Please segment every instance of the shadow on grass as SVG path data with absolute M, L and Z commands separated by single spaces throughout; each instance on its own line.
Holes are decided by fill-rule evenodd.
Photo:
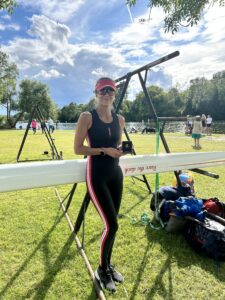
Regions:
M 128 191 L 133 194 L 132 195 L 136 196 L 134 197 L 140 200 L 134 204 L 134 205 L 130 207 L 125 211 L 122 214 L 121 212 L 121 217 L 122 217 L 130 212 L 139 205 L 148 197 L 150 196 L 150 194 L 147 190 L 146 192 L 147 193 L 143 195 L 138 192 L 136 192 L 138 191 L 131 188 L 127 187 L 126 190 L 127 190 L 126 194 Z M 126 195 L 125 197 L 127 197 Z
M 53 264 L 50 263 L 49 238 L 52 233 L 64 217 L 64 213 L 57 217 L 54 223 L 42 239 L 23 263 L 16 273 L 12 276 L 8 283 L 3 288 L 0 292 L 0 299 L 3 299 L 7 291 L 12 287 L 14 283 L 20 275 L 26 268 L 32 259 L 39 250 L 42 249 L 44 256 L 45 269 L 46 275 L 36 287 L 31 289 L 27 293 L 24 297 L 24 299 L 30 298 L 32 295 L 32 299 L 44 299 L 46 295 L 48 290 L 51 286 L 54 280 L 54 278 L 61 269 L 66 261 L 72 259 L 71 256 L 68 256 L 69 249 L 74 242 L 74 235 L 72 232 L 70 235 L 57 258 Z M 91 243 L 95 241 L 98 237 L 96 234 L 86 245 L 86 246 Z M 94 286 L 93 290 L 90 295 L 90 299 L 94 299 L 95 293 Z M 79 253 L 77 250 L 77 254 Z
M 182 234 L 168 233 L 164 230 L 160 230 L 160 236 L 161 237 L 157 236 L 157 231 L 156 231 L 149 227 L 146 227 L 146 234 L 148 239 L 156 242 L 158 241 L 165 251 L 167 251 L 170 257 L 173 258 L 173 261 L 176 261 L 178 265 L 182 267 L 186 267 L 191 265 L 195 265 L 204 270 L 214 275 L 219 281 L 225 282 L 225 271 L 223 267 L 224 263 L 225 262 L 221 262 L 219 267 L 214 259 L 196 253 L 187 242 Z
M 152 287 L 145 296 L 146 299 L 153 299 L 153 298 L 156 293 L 159 294 L 162 298 L 163 299 L 168 299 L 172 300 L 173 298 L 173 285 L 172 276 L 173 278 L 171 267 L 171 260 L 169 256 L 164 263 L 160 271 L 157 276 L 156 275 L 155 281 L 152 285 Z M 166 272 L 168 272 L 169 286 L 165 288 L 165 284 L 163 282 L 163 277 Z
M 139 269 L 137 271 L 137 275 L 136 280 L 134 284 L 133 288 L 131 292 L 131 295 L 130 300 L 136 299 L 135 298 L 138 288 L 139 284 L 140 284 L 143 273 L 144 270 L 147 262 L 148 256 L 148 252 L 150 248 L 151 244 L 150 242 L 149 242 L 145 250 L 142 260 L 141 260 Z
M 98 299 L 98 297 L 93 283 L 91 294 L 90 292 L 90 295 L 85 299 L 87 300 L 91 300 Z
M 50 229 L 39 243 L 35 248 L 33 251 L 23 263 L 16 273 L 13 276 L 3 289 L 0 292 L 0 299 L 3 297 L 6 292 L 13 284 L 15 280 L 19 277 L 20 273 L 24 271 L 28 264 L 31 260 L 32 258 L 41 247 L 43 247 L 43 245 L 48 244 L 48 240 L 51 234 L 59 223 L 60 223 L 64 215 L 63 213 L 60 217 L 58 217 Z
M 49 289 L 54 281 L 54 279 L 57 274 L 62 268 L 65 262 L 73 258 L 70 256 L 68 256 L 68 252 L 72 243 L 74 242 L 74 236 L 72 232 L 68 239 L 54 263 L 55 264 L 49 264 L 48 251 L 47 243 L 44 243 L 44 245 L 43 250 L 46 255 L 45 258 L 45 264 L 46 274 L 44 278 L 38 283 L 35 288 L 31 288 L 23 298 L 26 299 L 31 298 L 37 300 L 45 299 L 45 297 Z M 31 295 L 36 294 L 33 296 Z
M 71 259 L 74 259 L 74 254 L 72 258 L 68 253 L 71 246 L 74 242 L 74 235 L 72 232 L 70 235 L 54 263 L 54 264 L 50 263 L 49 239 L 51 234 L 64 217 L 64 213 L 58 216 L 54 223 L 47 233 L 45 234 L 43 238 L 38 244 L 32 252 L 23 263 L 16 273 L 12 277 L 10 280 L 0 292 L 0 299 L 3 299 L 6 292 L 11 287 L 20 275 L 26 268 L 38 250 L 39 251 L 41 248 L 44 254 L 45 272 L 45 277 L 34 287 L 28 291 L 26 295 L 23 296 L 23 299 L 27 299 L 33 297 L 31 298 L 37 300 L 44 299 L 49 289 L 54 281 L 54 279 L 58 272 L 62 269 L 65 262 Z M 88 299 L 94 299 L 95 295 L 96 297 L 94 285 L 92 291 Z M 96 234 L 86 245 L 86 246 L 91 243 L 95 241 L 98 237 Z M 76 255 L 79 254 L 78 249 Z
M 168 233 L 163 229 L 159 231 L 153 229 L 146 225 L 146 235 L 149 241 L 146 247 L 142 260 L 140 262 L 140 266 L 138 271 L 137 269 L 137 275 L 131 295 L 130 299 L 135 299 L 136 294 L 149 257 L 149 252 L 151 245 L 159 243 L 162 248 L 162 253 L 167 253 L 167 257 L 158 274 L 155 278 L 154 282 L 151 282 L 151 288 L 147 289 L 143 292 L 143 299 L 154 299 L 154 297 L 159 296 L 163 299 L 173 299 L 173 276 L 171 267 L 172 263 L 176 262 L 176 264 L 182 268 L 185 268 L 191 265 L 195 265 L 216 277 L 218 279 L 225 284 L 225 271 L 222 265 L 218 268 L 214 260 L 197 254 L 193 250 L 187 243 L 184 237 L 180 234 L 174 234 Z M 168 274 L 168 279 L 169 283 L 166 287 L 164 282 L 163 284 L 163 279 L 166 273 Z

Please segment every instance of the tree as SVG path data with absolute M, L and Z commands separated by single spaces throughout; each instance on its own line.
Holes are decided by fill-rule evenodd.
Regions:
M 225 5 L 225 0 L 168 0 L 149 0 L 149 5 L 150 9 L 154 7 L 162 7 L 162 8 L 166 15 L 164 21 L 164 28 L 166 32 L 170 32 L 174 33 L 178 31 L 181 26 L 187 27 L 192 26 L 198 23 L 201 18 L 204 9 L 212 5 L 218 3 L 220 7 Z M 127 0 L 127 4 L 131 6 L 135 5 L 138 0 Z
M 0 11 L 2 10 L 6 10 L 9 12 L 7 13 L 12 13 L 14 8 L 16 5 L 16 1 L 14 0 L 0 0 Z
M 144 92 L 141 92 L 136 95 L 136 99 L 129 106 L 129 112 L 130 112 L 129 116 L 131 121 L 135 121 L 139 122 L 143 120 L 146 121 L 149 119 L 154 119 L 154 114 L 145 96 Z M 161 88 L 156 86 L 151 86 L 147 87 L 148 92 L 155 109 L 158 116 L 169 116 L 173 115 L 173 108 L 170 107 L 167 93 Z M 121 113 L 123 114 L 123 110 Z
M 211 82 L 214 88 L 215 92 L 214 91 L 214 96 L 212 100 L 211 107 L 212 108 L 211 112 L 208 113 L 211 114 L 213 113 L 213 118 L 215 119 L 224 120 L 225 104 L 225 71 L 221 71 L 223 72 L 219 72 L 213 75 L 213 80 L 212 78 Z
M 21 81 L 20 85 L 19 98 L 19 107 L 22 112 L 26 112 L 31 113 L 35 105 L 42 109 L 41 110 L 45 118 L 49 117 L 50 115 L 53 119 L 57 119 L 57 109 L 56 105 L 53 101 L 49 95 L 49 89 L 47 85 L 37 81 L 33 80 L 26 79 Z
M 177 88 L 173 87 L 168 92 L 168 100 L 170 104 L 170 109 L 171 107 L 172 112 L 171 116 L 176 116 L 181 115 L 184 107 L 184 103 L 180 93 L 179 92 Z
M 7 54 L 1 51 L 0 52 L 0 104 L 4 106 L 6 108 L 7 112 L 7 120 L 10 125 L 11 123 L 11 111 L 15 109 L 16 109 L 16 100 L 15 102 L 14 97 L 16 94 L 16 85 L 18 74 L 18 70 L 16 64 L 9 61 L 9 58 Z
M 84 105 L 82 104 L 77 104 L 73 102 L 71 102 L 68 106 L 64 106 L 61 110 L 60 114 L 59 115 L 59 120 L 62 122 L 70 122 L 72 123 L 77 122 L 78 119 L 81 112 L 84 111 Z
M 124 117 L 126 121 L 126 122 L 130 122 L 133 121 L 131 108 L 133 103 L 134 102 L 125 99 L 125 101 L 124 99 L 121 105 L 121 110 L 120 108 L 121 113 Z
M 83 111 L 89 111 L 93 109 L 94 107 L 95 109 L 95 105 L 96 101 L 95 98 L 92 98 L 85 106 L 84 104 Z

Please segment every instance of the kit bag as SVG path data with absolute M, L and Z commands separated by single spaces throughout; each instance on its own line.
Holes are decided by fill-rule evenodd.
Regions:
M 191 196 L 191 192 L 190 187 L 185 187 L 181 186 L 179 187 L 163 186 L 158 189 L 157 196 L 154 192 L 150 201 L 150 209 L 154 212 L 154 216 L 156 220 L 160 222 L 166 231 L 175 233 L 176 232 L 182 232 L 187 221 L 182 217 L 177 217 L 174 213 L 176 206 L 175 201 L 181 197 L 187 196 Z
M 154 211 L 160 206 L 161 206 L 163 200 L 170 201 L 174 201 L 181 197 L 188 196 L 192 196 L 191 192 L 190 187 L 182 187 L 184 186 L 176 187 L 167 186 L 163 186 L 161 187 L 160 187 L 157 193 L 157 196 L 154 192 L 152 195 L 152 197 L 150 201 L 150 208 L 153 212 Z
M 203 199 L 203 207 L 207 212 L 212 213 L 216 215 L 222 217 L 220 218 L 225 218 L 225 203 L 221 201 L 217 198 L 211 198 L 207 199 Z
M 217 261 L 225 261 L 225 225 L 214 219 L 209 216 L 207 216 L 204 221 L 205 222 L 200 222 L 193 218 L 193 220 L 188 220 L 185 226 L 184 235 L 186 239 L 190 245 L 197 253 L 208 256 L 213 258 Z

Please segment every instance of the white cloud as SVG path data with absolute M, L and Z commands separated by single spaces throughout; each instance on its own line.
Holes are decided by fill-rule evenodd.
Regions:
M 224 54 L 225 42 L 224 37 L 225 25 L 224 21 L 225 15 L 225 10 L 220 7 L 216 6 L 209 9 L 205 14 L 199 26 L 202 32 L 196 29 L 195 32 L 198 32 L 198 37 L 188 43 L 182 44 L 179 47 L 180 53 L 180 57 L 174 59 L 172 63 L 167 65 L 165 72 L 173 74 L 173 84 L 178 83 L 184 88 L 188 86 L 190 80 L 197 77 L 204 77 L 211 80 L 213 74 L 217 72 L 225 69 L 225 60 Z M 156 44 L 153 50 L 158 53 L 162 53 L 166 49 L 174 49 L 174 44 L 172 41 L 168 42 Z
M 149 17 L 149 12 L 147 8 L 145 14 L 140 15 L 133 19 L 133 23 L 129 23 L 128 25 L 124 27 L 120 30 L 112 33 L 111 36 L 111 43 L 123 46 L 130 47 L 134 46 L 139 48 L 143 46 L 142 44 L 156 39 L 159 34 L 159 30 L 162 26 L 162 22 L 163 20 L 164 14 L 162 10 L 158 8 L 153 8 L 151 13 L 150 20 Z M 142 23 L 139 21 L 142 19 L 148 20 L 146 22 Z
M 7 14 L 7 15 L 0 16 L 2 17 L 0 18 L 7 20 L 11 20 L 11 16 Z
M 83 99 L 83 94 L 93 90 L 94 82 L 99 76 L 108 76 L 117 78 L 142 66 L 174 51 L 179 50 L 180 56 L 152 68 L 149 85 L 157 82 L 162 86 L 168 87 L 173 77 L 173 84 L 180 83 L 184 88 L 191 79 L 200 76 L 204 76 L 208 78 L 214 73 L 225 68 L 224 50 L 225 44 L 223 37 L 225 30 L 225 22 L 223 22 L 225 15 L 224 9 L 214 7 L 207 11 L 198 26 L 187 28 L 173 35 L 163 32 L 163 12 L 159 8 L 152 10 L 150 20 L 144 24 L 139 23 L 139 19 L 148 18 L 148 10 L 145 6 L 145 13 L 135 17 L 133 23 L 129 22 L 124 25 L 123 20 L 117 19 L 116 11 L 119 0 L 113 0 L 108 3 L 104 0 L 99 0 L 91 6 L 90 1 L 55 0 L 51 1 L 41 0 L 34 1 L 20 0 L 24 5 L 34 7 L 46 15 L 33 15 L 30 20 L 31 26 L 27 33 L 29 37 L 16 37 L 3 47 L 15 60 L 19 68 L 23 71 L 23 75 L 28 74 L 37 78 L 60 78 L 55 89 L 64 91 L 70 89 L 74 94 L 74 90 L 83 90 L 78 99 Z M 129 86 L 132 97 L 140 90 L 140 84 L 137 76 L 135 76 Z M 112 21 L 110 18 L 104 19 L 107 9 L 107 15 L 112 15 Z M 79 10 L 79 18 L 72 18 Z M 70 19 L 70 23 L 63 24 Z M 124 12 L 127 13 L 125 4 Z M 50 85 L 54 81 L 48 81 Z M 60 19 L 60 23 L 55 21 Z M 59 82 L 63 82 L 61 87 Z
M 217 6 L 213 6 L 207 11 L 206 12 L 204 16 L 205 25 L 205 29 L 203 35 L 207 40 L 210 43 L 214 43 L 219 44 L 223 36 L 221 36 L 221 33 L 224 33 L 225 29 L 225 24 L 224 20 L 225 16 L 224 8 L 222 9 L 223 8 Z
M 138 57 L 136 58 L 140 57 L 144 57 L 148 55 L 147 51 L 142 49 L 136 49 L 129 51 L 129 50 L 126 52 L 125 57 L 127 58 Z
M 19 25 L 14 23 L 8 24 L 0 23 L 0 29 L 1 31 L 10 30 L 18 31 L 20 30 L 20 26 Z
M 198 25 L 199 26 L 189 27 L 186 28 L 182 27 L 181 26 L 180 31 L 175 34 L 169 33 L 165 33 L 163 29 L 161 27 L 160 31 L 160 35 L 163 40 L 167 40 L 174 43 L 177 42 L 183 42 L 187 43 L 193 40 L 194 39 L 198 38 L 201 36 L 201 32 L 203 28 L 203 23 L 201 20 Z
M 8 46 L 5 48 L 9 54 L 11 54 L 14 58 L 19 67 L 21 68 L 21 64 L 25 59 L 32 63 L 41 62 L 51 60 L 58 64 L 62 64 L 66 63 L 72 66 L 74 65 L 74 60 L 73 56 L 79 49 L 74 46 L 69 44 L 68 40 L 71 33 L 69 27 L 63 24 L 58 23 L 44 16 L 33 15 L 33 16 L 30 20 L 32 23 L 31 27 L 27 32 L 33 37 L 29 39 L 21 38 L 16 38 L 10 42 Z
M 41 64 L 29 61 L 30 60 L 24 59 L 22 60 L 21 60 L 19 64 L 19 68 L 22 70 L 24 70 L 32 68 L 37 68 L 41 67 Z
M 85 2 L 85 0 L 60 0 L 62 1 L 56 0 L 47 1 L 45 0 L 37 0 L 33 1 L 27 0 L 19 0 L 19 3 L 25 6 L 35 8 L 39 10 L 41 14 L 42 14 L 50 18 L 61 22 L 65 22 L 69 20 L 74 14 Z
M 150 40 L 155 38 L 155 33 L 153 29 L 153 32 L 149 26 L 146 26 L 139 23 L 132 23 L 127 26 L 120 31 L 114 32 L 111 35 L 111 40 L 112 44 L 123 45 L 133 45 L 139 47 L 142 45 L 140 44 L 146 41 L 146 40 Z
M 90 73 L 92 74 L 98 78 L 99 77 L 107 76 L 107 74 L 105 70 L 101 67 L 97 68 Z
M 42 79 L 40 78 L 47 79 L 58 78 L 63 77 L 66 75 L 62 73 L 61 73 L 55 69 L 51 69 L 48 71 L 42 70 L 37 74 L 32 77 L 34 78 L 38 78 Z

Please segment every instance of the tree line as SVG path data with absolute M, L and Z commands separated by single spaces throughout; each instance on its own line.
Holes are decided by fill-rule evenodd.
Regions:
M 6 117 L 0 115 L 0 127 L 3 122 L 4 126 L 13 128 L 18 120 L 22 120 L 27 121 L 31 112 L 35 105 L 41 107 L 43 114 L 45 118 L 51 117 L 53 120 L 61 122 L 76 122 L 81 112 L 89 110 L 93 108 L 95 104 L 94 98 L 91 98 L 89 102 L 85 104 L 79 104 L 74 101 L 60 108 L 56 104 L 50 96 L 49 91 L 49 87 L 45 84 L 35 80 L 25 79 L 20 82 L 17 90 L 17 82 L 19 73 L 16 64 L 11 62 L 6 54 L 0 50 L 0 105 L 6 109 Z M 186 89 L 181 91 L 176 87 L 166 90 L 160 87 L 152 85 L 148 86 L 147 89 L 158 116 L 162 117 L 165 116 L 179 116 L 209 114 L 213 115 L 213 120 L 224 120 L 225 108 L 225 70 L 214 74 L 210 80 L 203 77 L 190 80 L 190 86 Z M 121 106 L 120 113 L 125 117 L 127 122 L 139 122 L 143 120 L 151 119 L 153 115 L 143 92 L 139 92 L 133 100 L 129 99 L 129 93 L 126 94 Z

